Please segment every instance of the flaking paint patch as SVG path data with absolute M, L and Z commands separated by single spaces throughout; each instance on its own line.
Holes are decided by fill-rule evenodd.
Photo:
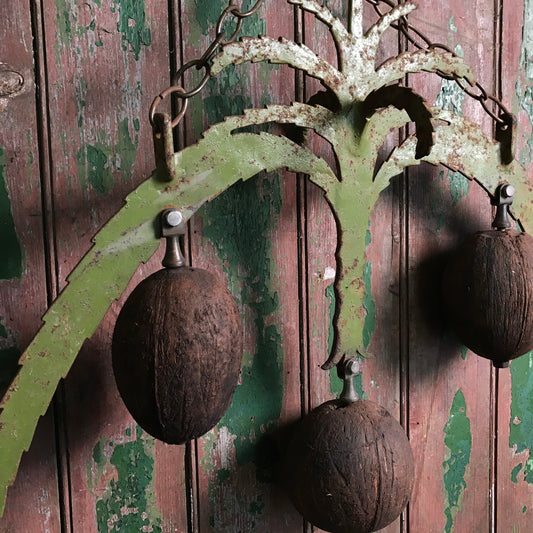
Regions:
M 145 2 L 142 0 L 117 0 L 114 4 L 115 12 L 117 7 L 119 18 L 117 24 L 117 30 L 122 34 L 122 46 L 123 50 L 131 52 L 137 61 L 139 58 L 140 52 L 143 46 L 149 46 L 151 43 L 151 30 L 147 25 Z
M 533 446 L 533 352 L 511 361 L 512 393 L 510 421 L 509 445 L 515 454 L 520 454 L 524 452 L 529 452 L 529 456 L 525 461 L 522 457 L 521 461 L 513 470 L 514 479 L 518 479 L 520 472 L 526 482 L 533 484 L 533 459 L 530 451 Z
M 77 55 L 81 57 L 81 50 L 79 46 L 74 46 L 75 37 L 90 36 L 88 43 L 88 50 L 91 56 L 94 55 L 95 48 L 103 44 L 99 39 L 98 35 L 99 31 L 94 11 L 95 7 L 100 8 L 101 4 L 100 0 L 94 0 L 82 3 L 72 2 L 65 0 L 55 0 L 56 12 L 55 20 L 56 24 L 55 53 L 57 63 L 61 65 L 61 60 L 60 55 L 61 49 L 66 49 L 70 52 L 75 50 Z M 87 13 L 82 13 L 82 11 L 89 11 L 88 24 L 81 24 L 80 19 L 87 20 Z
M 364 265 L 363 276 L 363 280 L 365 288 L 365 294 L 363 300 L 363 306 L 366 311 L 366 315 L 363 328 L 363 345 L 366 350 L 370 343 L 371 338 L 375 328 L 376 308 L 371 292 L 372 264 L 368 262 Z M 367 247 L 371 242 L 371 236 L 370 229 L 367 229 L 365 241 Z
M 516 82 L 516 97 L 519 109 L 525 116 L 529 122 L 529 129 L 521 128 L 524 142 L 526 141 L 519 155 L 520 162 L 526 166 L 533 161 L 533 0 L 524 0 L 524 16 L 522 34 L 522 40 L 520 62 L 520 68 L 524 74 Z
M 22 249 L 16 232 L 6 180 L 7 160 L 4 149 L 0 146 L 0 244 L 2 248 L 2 259 L 0 262 L 0 279 L 6 280 L 16 278 L 21 278 L 23 271 L 23 262 Z
M 146 531 L 154 533 L 162 533 L 160 513 L 156 506 L 153 482 L 154 476 L 154 439 L 144 433 L 140 427 L 136 426 L 133 439 L 129 427 L 125 433 L 124 443 L 117 443 L 104 438 L 97 442 L 87 465 L 88 486 L 95 498 L 96 521 L 99 533 Z
M 469 474 L 469 467 L 472 443 L 470 421 L 467 415 L 467 408 L 463 392 L 460 388 L 455 394 L 450 411 L 448 420 L 444 428 L 444 441 L 446 449 L 445 459 L 442 464 L 443 478 L 445 526 L 443 532 L 450 533 L 454 530 L 454 522 L 457 512 L 462 508 L 463 496 L 466 485 L 466 480 Z
M 100 195 L 106 195 L 115 186 L 114 174 L 118 172 L 124 182 L 131 178 L 133 165 L 136 159 L 136 151 L 138 143 L 138 135 L 136 129 L 133 140 L 130 135 L 128 118 L 124 118 L 119 124 L 114 146 L 104 130 L 97 132 L 95 142 L 84 142 L 77 152 L 78 176 L 83 187 L 89 184 Z
M 463 109 L 466 96 L 464 92 L 454 80 L 449 80 L 443 79 L 441 83 L 441 89 L 435 101 L 435 106 L 445 110 L 449 110 L 460 116 L 463 116 Z M 450 182 L 450 191 L 453 207 L 464 197 L 468 194 L 470 182 L 462 173 L 454 171 L 447 170 L 447 177 Z M 457 32 L 453 15 L 449 22 L 448 29 L 453 33 Z M 458 43 L 454 50 L 455 54 L 461 57 L 465 56 L 461 47 Z
M 217 427 L 220 435 L 227 434 L 230 446 L 235 450 L 233 468 L 248 468 L 252 464 L 258 484 L 255 490 L 249 486 L 245 495 L 225 470 L 231 470 L 232 459 L 228 456 L 228 443 L 219 442 L 218 452 L 221 457 L 225 454 L 222 476 L 226 487 L 222 493 L 218 490 L 221 481 L 218 471 L 214 471 L 215 479 L 210 479 L 209 488 L 212 527 L 218 531 L 230 531 L 232 523 L 227 515 L 234 506 L 221 506 L 220 497 L 234 497 L 245 516 L 247 527 L 253 529 L 257 521 L 255 516 L 250 516 L 250 506 L 262 496 L 261 483 L 271 481 L 272 466 L 276 452 L 272 443 L 265 440 L 264 435 L 274 428 L 281 414 L 283 391 L 283 353 L 282 338 L 275 323 L 270 318 L 279 308 L 278 294 L 272 285 L 271 276 L 274 265 L 268 232 L 272 221 L 279 214 L 282 202 L 279 177 L 266 177 L 249 181 L 233 186 L 204 208 L 202 215 L 204 222 L 203 235 L 213 242 L 228 278 L 232 292 L 240 303 L 248 307 L 250 315 L 247 319 L 254 322 L 255 352 L 243 360 L 242 381 L 236 389 L 232 403 Z M 205 452 L 209 458 L 214 447 L 212 440 L 207 438 Z
M 237 463 L 241 465 L 255 460 L 255 444 L 262 433 L 274 425 L 281 413 L 283 386 L 283 355 L 282 340 L 276 324 L 270 323 L 268 319 L 279 307 L 278 295 L 272 286 L 271 275 L 273 264 L 269 239 L 267 233 L 271 220 L 278 214 L 281 207 L 281 194 L 279 178 L 264 178 L 245 182 L 229 189 L 204 208 L 202 215 L 204 222 L 204 236 L 213 242 L 227 274 L 234 294 L 239 291 L 238 300 L 249 307 L 253 315 L 257 337 L 256 350 L 250 361 L 244 363 L 242 381 L 235 392 L 232 405 L 220 423 L 237 437 L 235 443 Z

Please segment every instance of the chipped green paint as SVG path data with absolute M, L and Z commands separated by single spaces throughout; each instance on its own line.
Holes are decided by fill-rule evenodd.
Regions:
M 93 36 L 88 43 L 89 54 L 93 55 L 95 46 L 102 46 L 102 42 L 97 40 L 97 23 L 94 14 L 94 6 L 101 7 L 100 1 L 85 2 L 80 4 L 67 0 L 55 0 L 56 14 L 55 57 L 58 64 L 62 62 L 60 55 L 62 49 L 70 51 L 74 50 L 80 58 L 82 54 L 80 46 L 74 46 L 75 39 L 89 34 Z M 90 14 L 90 20 L 88 24 L 80 24 L 80 10 L 89 10 Z M 86 18 L 85 12 L 82 19 Z
M 533 81 L 533 34 L 531 30 L 533 29 L 533 0 L 524 0 L 524 18 L 522 30 L 522 39 L 521 56 L 520 61 L 523 68 L 526 79 L 531 82 Z
M 468 351 L 468 348 L 466 346 L 462 346 L 461 351 L 461 356 L 463 360 L 466 360 Z
M 325 191 L 343 232 L 339 250 L 336 285 L 339 311 L 336 320 L 338 339 L 333 356 L 323 367 L 330 368 L 343 354 L 352 355 L 362 349 L 365 242 L 363 237 L 374 203 L 391 178 L 408 166 L 421 163 L 415 156 L 416 138 L 410 135 L 395 149 L 372 179 L 379 148 L 393 128 L 403 127 L 409 120 L 407 113 L 390 107 L 378 110 L 369 117 L 363 116 L 361 102 L 375 89 L 404 78 L 408 72 L 439 71 L 474 81 L 473 73 L 460 57 L 434 50 L 407 52 L 376 67 L 374 61 L 382 35 L 390 25 L 416 8 L 411 2 L 397 5 L 378 23 L 365 32 L 363 28 L 362 0 L 351 1 L 350 34 L 341 22 L 309 0 L 297 0 L 303 8 L 327 23 L 336 39 L 342 70 L 320 59 L 310 50 L 290 42 L 273 39 L 253 39 L 228 45 L 213 61 L 212 74 L 216 75 L 229 64 L 270 60 L 304 70 L 334 91 L 342 108 L 339 112 L 297 103 L 290 106 L 274 105 L 264 109 L 249 110 L 239 117 L 231 117 L 205 132 L 199 143 L 167 158 L 146 181 L 128 196 L 126 203 L 97 235 L 94 246 L 69 277 L 68 284 L 44 317 L 44 325 L 21 357 L 22 366 L 0 407 L 0 501 L 3 509 L 7 487 L 12 481 L 24 449 L 28 448 L 39 417 L 44 413 L 61 376 L 66 375 L 83 341 L 93 333 L 110 305 L 124 289 L 140 261 L 146 261 L 160 244 L 153 223 L 162 207 L 174 204 L 181 209 L 186 221 L 202 205 L 241 180 L 245 182 L 262 170 L 270 172 L 283 168 L 310 176 L 311 180 Z M 524 169 L 516 163 L 500 165 L 498 145 L 477 126 L 450 112 L 432 108 L 436 126 L 435 141 L 430 154 L 421 159 L 434 164 L 442 163 L 480 182 L 485 189 L 493 190 L 498 179 L 507 179 L 517 190 L 514 210 L 526 228 L 532 217 L 528 209 L 533 195 Z M 335 147 L 339 165 L 340 180 L 322 159 L 284 137 L 266 133 L 241 133 L 242 128 L 279 121 L 314 130 Z M 281 344 L 276 328 L 264 319 L 263 344 L 277 348 Z M 277 307 L 274 289 L 270 285 L 266 305 Z M 163 137 L 168 149 L 172 133 L 166 124 Z M 461 150 L 476 144 L 475 158 L 471 150 Z M 277 353 L 268 353 L 270 361 L 276 360 Z M 249 369 L 258 362 L 254 356 Z M 258 317 L 259 309 L 250 308 Z
M 95 191 L 100 195 L 104 195 L 110 191 L 114 185 L 111 165 L 107 162 L 111 153 L 111 149 L 106 143 L 98 143 L 94 145 L 87 144 L 79 148 L 77 155 L 78 169 L 78 175 L 82 184 L 86 181 L 90 183 Z
M 363 300 L 363 306 L 366 311 L 366 314 L 364 323 L 362 337 L 363 335 L 363 345 L 366 350 L 370 343 L 371 338 L 375 328 L 376 308 L 372 295 L 371 289 L 372 265 L 370 262 L 366 262 L 363 271 L 363 280 L 365 288 L 365 292 Z M 365 246 L 368 246 L 371 242 L 371 236 L 370 229 L 366 229 Z
M 466 97 L 465 93 L 454 80 L 449 80 L 443 79 L 441 83 L 441 89 L 435 101 L 435 106 L 445 110 L 449 110 L 460 116 L 463 116 L 463 108 Z M 454 171 L 448 170 L 447 177 L 450 182 L 450 192 L 453 206 L 457 205 L 458 201 L 469 193 L 469 180 L 462 173 Z M 456 33 L 457 29 L 454 22 L 454 15 L 450 19 L 448 27 L 450 31 Z M 460 57 L 465 56 L 461 47 L 458 43 L 455 47 L 454 52 Z
M 444 441 L 446 449 L 446 455 L 442 465 L 443 475 L 444 505 L 445 522 L 444 532 L 449 533 L 453 532 L 455 516 L 462 506 L 463 495 L 466 487 L 466 479 L 469 474 L 469 467 L 472 444 L 470 421 L 467 415 L 467 408 L 463 393 L 460 388 L 455 394 L 450 411 L 448 420 L 444 428 Z
M 518 475 L 522 469 L 523 465 L 524 464 L 520 463 L 514 467 L 511 473 L 510 477 L 512 482 L 514 483 L 518 483 Z
M 21 246 L 16 232 L 6 180 L 7 164 L 6 155 L 4 150 L 0 145 L 0 244 L 2 248 L 2 259 L 0 262 L 0 280 L 6 280 L 16 278 L 21 278 L 23 271 L 23 259 Z
M 114 174 L 119 172 L 122 180 L 127 181 L 131 178 L 133 166 L 135 162 L 138 143 L 138 136 L 137 129 L 133 140 L 130 135 L 128 118 L 119 122 L 115 145 L 111 143 L 109 136 L 102 130 L 96 135 L 97 141 L 93 143 L 84 143 L 77 151 L 78 177 L 83 187 L 89 184 L 100 195 L 106 195 L 115 186 Z
M 255 444 L 263 432 L 276 424 L 281 412 L 283 389 L 283 352 L 281 336 L 275 324 L 269 324 L 269 318 L 279 307 L 278 296 L 271 279 L 273 264 L 270 240 L 267 233 L 273 220 L 280 212 L 282 199 L 279 178 L 270 178 L 251 180 L 233 187 L 205 206 L 202 212 L 204 223 L 203 235 L 213 242 L 228 277 L 231 288 L 240 303 L 249 307 L 252 313 L 257 337 L 254 355 L 244 363 L 242 382 L 236 389 L 232 403 L 219 425 L 227 427 L 230 433 L 237 436 L 235 444 L 237 462 L 241 465 L 256 460 Z
M 511 366 L 512 388 L 512 392 L 509 441 L 509 445 L 515 454 L 519 454 L 526 451 L 530 451 L 533 447 L 533 351 L 512 361 Z M 526 461 L 517 465 L 513 471 L 515 474 L 515 478 L 518 478 L 518 473 L 523 471 L 524 480 L 533 485 L 533 458 L 529 457 Z M 519 466 L 520 470 L 516 470 Z
M 67 46 L 71 44 L 72 40 L 72 32 L 71 11 L 67 0 L 55 0 L 56 12 L 56 53 L 57 55 L 59 45 Z
M 510 367 L 512 382 L 510 420 L 509 445 L 514 455 L 526 452 L 530 455 L 525 461 L 523 460 L 512 469 L 511 479 L 516 483 L 522 479 L 528 483 L 533 485 L 533 459 L 531 455 L 533 444 L 533 352 L 513 360 Z M 529 122 L 529 128 L 522 128 L 525 144 L 519 155 L 522 164 L 530 164 L 533 160 L 533 36 L 533 0 L 524 0 L 524 14 L 520 63 L 522 74 L 516 83 L 516 96 L 519 108 L 525 115 Z
M 522 136 L 525 143 L 520 152 L 519 158 L 523 165 L 533 162 L 533 0 L 524 0 L 524 16 L 522 30 L 522 40 L 520 62 L 520 67 L 523 73 L 520 79 L 516 80 L 516 88 L 515 93 L 519 110 L 524 114 L 529 122 L 529 131 L 522 127 Z
M 142 46 L 149 46 L 151 43 L 151 31 L 147 24 L 145 6 L 144 0 L 116 0 L 113 5 L 115 12 L 118 6 L 119 19 L 117 23 L 117 29 L 122 35 L 122 47 L 124 51 L 131 51 L 135 59 L 138 60 Z
M 135 437 L 132 438 L 130 428 L 126 430 L 124 442 L 120 444 L 109 442 L 104 438 L 97 442 L 87 465 L 88 486 L 96 501 L 95 505 L 98 533 L 145 531 L 162 533 L 160 512 L 156 507 L 153 482 L 154 474 L 154 439 L 144 433 L 140 427 L 136 426 Z M 110 478 L 102 478 L 105 471 L 116 471 Z

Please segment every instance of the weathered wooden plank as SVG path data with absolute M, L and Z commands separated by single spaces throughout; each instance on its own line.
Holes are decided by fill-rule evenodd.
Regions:
M 55 225 L 59 285 L 63 286 L 67 275 L 91 244 L 90 237 L 122 204 L 124 195 L 149 175 L 154 166 L 151 135 L 147 114 L 152 98 L 169 83 L 168 11 L 156 2 L 95 1 L 82 4 L 70 1 L 50 2 L 44 4 L 50 105 L 51 155 L 53 163 Z M 185 488 L 183 470 L 183 449 L 158 445 L 135 425 L 120 400 L 114 384 L 110 361 L 110 342 L 114 320 L 119 309 L 116 305 L 107 315 L 100 328 L 82 351 L 65 384 L 65 423 L 69 460 L 74 530 L 93 531 L 107 530 L 108 524 L 121 524 L 123 528 L 151 526 L 154 531 L 186 530 Z M 139 270 L 130 288 L 140 279 L 160 266 L 156 261 Z
M 242 309 L 245 328 L 245 349 L 242 378 L 230 407 L 217 428 L 198 441 L 197 453 L 199 527 L 201 531 L 297 531 L 301 525 L 301 518 L 289 503 L 282 488 L 275 483 L 284 439 L 277 433 L 300 416 L 300 387 L 297 218 L 296 177 L 284 174 L 257 177 L 246 184 L 236 185 L 209 204 L 192 224 L 192 263 L 216 270 L 224 277 Z M 220 121 L 225 115 L 240 114 L 244 108 L 263 106 L 269 103 L 288 103 L 294 99 L 294 75 L 288 68 L 246 64 L 228 68 L 208 84 L 199 101 L 191 101 L 192 128 L 188 139 L 195 139 L 205 124 Z M 184 47 L 186 59 L 197 57 L 213 38 L 217 20 L 223 8 L 220 2 L 205 2 L 200 6 L 190 2 L 186 10 L 184 38 L 189 45 Z M 292 6 L 267 1 L 257 14 L 244 21 L 241 35 L 255 36 L 262 34 L 292 36 Z M 243 9 L 252 7 L 245 2 Z
M 477 187 L 469 184 L 462 175 L 440 168 L 422 167 L 409 171 L 408 285 L 409 289 L 409 429 L 416 462 L 416 477 L 414 493 L 410 507 L 409 526 L 411 531 L 489 531 L 491 526 L 491 364 L 465 350 L 446 326 L 440 302 L 440 278 L 447 254 L 466 234 L 490 226 L 491 209 L 487 196 Z M 483 85 L 492 91 L 492 56 L 486 52 L 493 46 L 493 7 L 484 2 L 476 2 L 467 6 L 460 2 L 451 1 L 446 4 L 424 4 L 410 19 L 413 25 L 428 35 L 433 42 L 443 43 L 465 58 L 474 69 Z M 421 80 L 413 76 L 409 84 L 440 106 L 465 114 L 491 128 L 478 105 L 470 101 L 454 83 L 442 80 L 435 76 Z
M 497 421 L 498 440 L 497 445 L 497 483 L 496 514 L 500 531 L 526 532 L 531 528 L 533 488 L 533 480 L 531 464 L 531 451 L 533 447 L 533 436 L 529 419 L 533 410 L 531 395 L 532 386 L 531 369 L 533 356 L 529 354 L 512 361 L 510 369 L 500 369 L 498 378 Z M 533 26 L 533 10 L 530 2 L 517 0 L 502 3 L 501 80 L 503 101 L 517 117 L 518 122 L 516 152 L 516 157 L 527 169 L 531 179 L 532 169 L 531 140 L 533 136 L 533 118 L 532 107 L 533 71 L 531 67 L 532 48 L 531 33 Z
M 34 73 L 34 44 L 32 40 L 32 21 L 28 7 L 18 3 L 11 5 L 4 3 L 0 7 L 0 129 L 0 253 L 0 396 L 4 393 L 17 370 L 18 358 L 40 326 L 40 317 L 47 305 L 46 278 L 39 152 L 39 135 L 36 117 L 36 85 Z M 14 485 L 9 489 L 4 516 L 0 520 L 0 531 L 14 532 L 26 529 L 38 532 L 57 531 L 61 524 L 54 440 L 53 415 L 50 411 L 40 423 L 32 445 L 24 456 Z

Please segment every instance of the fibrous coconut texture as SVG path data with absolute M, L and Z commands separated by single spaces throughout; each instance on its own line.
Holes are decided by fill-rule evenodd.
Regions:
M 493 360 L 495 366 L 507 366 L 508 361 L 533 349 L 533 238 L 527 234 L 513 230 L 491 230 L 476 233 L 467 238 L 457 251 L 446 269 L 443 280 L 443 290 L 444 300 L 451 323 L 459 338 L 467 347 L 480 356 Z
M 113 337 L 113 368 L 118 389 L 129 411 L 142 428 L 155 437 L 168 443 L 180 444 L 203 435 L 219 421 L 228 407 L 237 384 L 242 362 L 242 325 L 236 303 L 224 284 L 208 271 L 195 268 L 182 267 L 175 269 L 163 269 L 143 280 L 134 290 L 125 303 L 117 320 Z
M 396 519 L 405 507 L 411 495 L 414 477 L 414 462 L 411 448 L 403 428 L 384 408 L 369 400 L 358 400 L 348 405 L 343 405 L 337 401 L 326 402 L 315 409 L 298 425 L 287 450 L 285 466 L 288 493 L 298 511 L 312 524 L 326 531 L 336 533 L 368 533 L 385 527 Z

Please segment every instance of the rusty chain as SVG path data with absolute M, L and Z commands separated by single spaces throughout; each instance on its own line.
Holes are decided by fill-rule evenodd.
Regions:
M 477 82 L 469 88 L 459 76 L 455 75 L 449 75 L 441 71 L 435 72 L 442 78 L 455 81 L 459 86 L 463 92 L 473 99 L 478 101 L 485 111 L 495 122 L 498 128 L 502 131 L 507 130 L 512 124 L 511 114 L 499 99 L 487 92 L 479 82 Z M 449 53 L 457 57 L 457 54 L 449 47 L 443 44 L 430 42 L 432 41 L 419 30 L 409 23 L 406 16 L 402 16 L 397 23 L 390 25 L 395 29 L 401 33 L 409 42 L 418 49 L 439 49 Z M 393 9 L 397 5 L 391 0 L 365 0 L 374 7 L 374 11 L 381 17 L 385 14 L 380 9 L 380 4 L 385 4 Z M 490 102 L 494 103 L 498 109 L 497 115 L 489 107 Z
M 199 93 L 205 86 L 211 76 L 211 62 L 214 56 L 218 53 L 220 48 L 236 40 L 241 29 L 244 19 L 251 16 L 256 13 L 261 5 L 262 0 L 258 0 L 250 10 L 244 12 L 237 4 L 237 0 L 230 0 L 229 4 L 224 10 L 217 21 L 215 38 L 202 55 L 200 58 L 193 59 L 182 65 L 173 77 L 172 86 L 166 89 L 156 96 L 151 105 L 149 113 L 150 124 L 154 127 L 154 118 L 157 108 L 161 102 L 171 94 L 175 94 L 181 101 L 181 105 L 177 114 L 173 119 L 171 124 L 173 128 L 181 121 L 187 109 L 188 99 Z M 180 81 L 184 74 L 192 68 L 205 71 L 201 81 L 193 88 L 187 91 L 180 85 Z M 235 20 L 235 28 L 228 38 L 223 28 L 229 16 L 233 16 Z

